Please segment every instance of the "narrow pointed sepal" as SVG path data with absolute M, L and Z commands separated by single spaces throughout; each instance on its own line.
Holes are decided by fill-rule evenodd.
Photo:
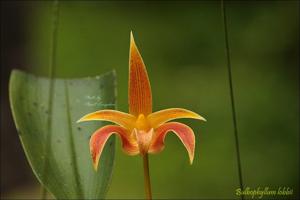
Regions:
M 138 145 L 130 138 L 130 135 L 126 129 L 120 126 L 112 125 L 108 125 L 99 129 L 91 136 L 90 143 L 90 151 L 92 158 L 94 169 L 97 170 L 99 164 L 99 160 L 102 152 L 107 141 L 112 134 L 116 134 L 119 135 L 122 141 L 122 145 L 124 152 L 130 155 L 135 155 L 139 153 Z
M 84 116 L 79 120 L 76 122 L 91 121 L 96 120 L 105 121 L 109 121 L 119 125 L 123 127 L 128 129 L 132 129 L 134 125 L 136 119 L 133 115 L 126 113 L 114 110 L 102 110 L 91 113 L 90 113 Z
M 128 93 L 129 105 L 129 113 L 134 115 L 137 116 L 140 114 L 144 114 L 146 116 L 152 112 L 152 97 L 151 88 L 147 72 L 143 60 L 135 43 L 132 32 L 131 33 L 130 45 L 129 66 L 129 89 Z
M 169 108 L 171 109 L 166 109 L 155 112 L 149 115 L 147 118 L 149 121 L 151 125 L 151 127 L 156 128 L 160 126 L 162 124 L 171 120 L 182 118 L 191 118 L 206 121 L 204 118 L 196 113 L 186 109 L 178 108 Z
M 191 128 L 184 124 L 176 122 L 170 122 L 162 125 L 155 130 L 155 134 L 149 148 L 148 152 L 151 153 L 158 153 L 164 149 L 164 142 L 166 134 L 170 132 L 171 131 L 175 133 L 179 138 L 185 147 L 187 151 L 189 156 L 190 164 L 192 164 L 194 158 L 195 142 L 195 138 L 193 130 Z

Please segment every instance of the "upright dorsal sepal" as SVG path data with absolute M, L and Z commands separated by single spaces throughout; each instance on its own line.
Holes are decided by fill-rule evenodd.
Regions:
M 132 32 L 130 34 L 130 44 L 129 67 L 129 87 L 128 91 L 129 109 L 129 113 L 138 116 L 139 114 L 143 114 L 146 116 L 152 112 L 152 97 L 151 88 L 148 76 L 145 65 L 137 47 L 135 43 L 134 38 Z

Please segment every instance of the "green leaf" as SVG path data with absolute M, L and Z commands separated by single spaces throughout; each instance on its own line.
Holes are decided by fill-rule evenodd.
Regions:
M 106 192 L 111 179 L 115 147 L 115 137 L 110 138 L 101 156 L 98 171 L 94 171 L 89 150 L 89 139 L 91 135 L 95 130 L 104 125 L 104 122 L 98 122 L 76 123 L 77 120 L 87 113 L 106 108 L 113 109 L 115 105 L 115 73 L 111 72 L 103 75 L 91 78 L 69 79 L 50 79 L 31 75 L 14 69 L 11 75 L 9 87 L 10 93 L 10 101 L 14 119 L 25 153 L 34 173 L 42 184 L 58 199 L 87 199 L 104 198 Z

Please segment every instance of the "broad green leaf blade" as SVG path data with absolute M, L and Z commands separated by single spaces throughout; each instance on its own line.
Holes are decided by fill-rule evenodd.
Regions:
M 104 122 L 96 122 L 76 123 L 77 120 L 87 113 L 102 109 L 113 109 L 115 105 L 115 73 L 111 72 L 103 75 L 92 78 L 68 79 L 51 79 L 38 77 L 16 70 L 12 72 L 10 80 L 10 102 L 16 126 L 25 152 L 28 160 L 35 174 L 42 184 L 58 199 L 93 199 L 104 198 L 106 192 L 111 179 L 115 148 L 115 137 L 110 138 L 101 156 L 99 168 L 97 172 L 93 169 L 92 161 L 89 150 L 89 139 L 92 133 L 99 128 L 104 125 Z M 52 96 L 49 90 L 51 83 L 53 87 Z M 52 105 L 49 109 L 49 99 L 50 100 Z

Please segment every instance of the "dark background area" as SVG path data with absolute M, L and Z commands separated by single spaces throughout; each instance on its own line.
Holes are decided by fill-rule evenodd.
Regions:
M 220 1 L 168 1 L 164 2 L 114 1 L 73 1 L 62 2 L 58 38 L 58 77 L 80 77 L 100 74 L 116 68 L 118 79 L 118 108 L 123 111 L 127 111 L 127 93 L 129 34 L 132 29 L 148 69 L 154 97 L 154 110 L 172 107 L 183 107 L 196 111 L 207 119 L 208 123 L 200 123 L 190 120 L 181 120 L 194 128 L 197 142 L 195 160 L 191 167 L 188 163 L 187 154 L 177 138 L 172 135 L 168 136 L 166 148 L 162 153 L 150 157 L 151 170 L 154 198 L 236 198 L 235 191 L 238 186 L 238 181 L 225 54 L 224 37 Z M 299 196 L 299 1 L 229 1 L 228 6 L 228 24 L 232 61 L 243 174 L 245 185 L 252 188 L 261 187 L 276 188 L 286 186 L 294 189 L 294 197 Z M 8 80 L 12 69 L 21 69 L 40 75 L 47 75 L 51 27 L 51 1 L 1 1 L 1 197 L 10 198 L 26 198 L 39 197 L 39 187 L 23 152 L 11 115 L 8 96 Z M 111 186 L 107 198 L 143 198 L 142 162 L 139 157 L 129 157 L 123 154 L 118 141 L 115 169 Z
M 26 4 L 29 2 L 11 1 L 1 1 L 1 195 L 11 191 L 17 187 L 28 184 L 32 184 L 35 179 L 28 164 L 24 153 L 21 146 L 15 126 L 12 117 L 9 104 L 8 91 L 8 83 L 11 70 L 16 68 L 19 69 L 24 69 L 25 65 L 25 60 L 24 45 L 26 41 L 24 34 L 25 17 L 28 13 Z

